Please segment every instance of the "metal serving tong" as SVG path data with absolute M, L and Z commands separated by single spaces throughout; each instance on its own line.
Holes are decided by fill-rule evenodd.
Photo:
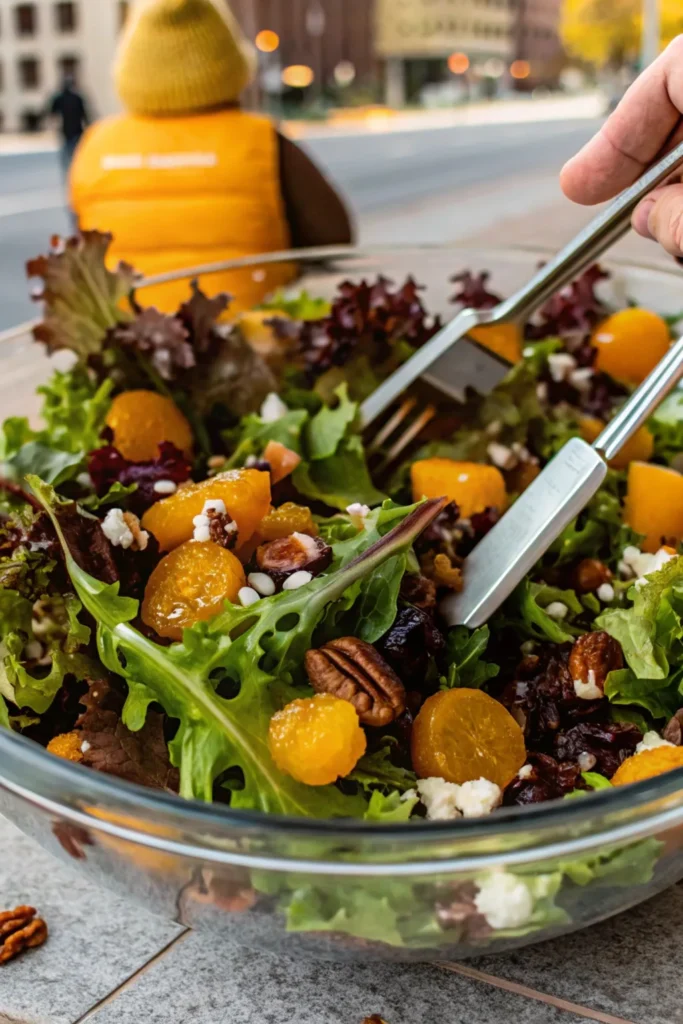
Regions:
M 570 282 L 628 232 L 632 214 L 639 202 L 683 165 L 683 142 L 642 175 L 637 183 L 627 189 L 551 260 L 517 293 L 491 310 L 464 309 L 408 361 L 376 389 L 361 406 L 362 425 L 368 427 L 402 396 L 408 387 L 421 377 L 450 397 L 461 398 L 467 386 L 485 395 L 504 378 L 509 368 L 509 363 L 465 337 L 475 327 L 513 322 L 522 328 L 536 310 L 555 293 Z M 391 417 L 396 428 L 403 422 L 396 412 Z
M 440 608 L 449 625 L 466 625 L 472 628 L 483 625 L 515 588 L 564 529 L 582 510 L 601 485 L 607 473 L 607 462 L 614 457 L 652 413 L 683 376 L 683 337 L 671 349 L 591 445 L 579 438 L 572 438 L 547 465 L 543 471 L 488 534 L 478 544 L 465 561 L 465 584 L 463 592 L 448 597 Z

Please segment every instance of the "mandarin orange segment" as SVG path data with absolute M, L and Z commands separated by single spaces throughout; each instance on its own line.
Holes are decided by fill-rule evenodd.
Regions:
M 679 543 L 683 538 L 683 475 L 672 469 L 650 463 L 636 461 L 629 464 L 627 491 L 624 513 L 624 522 L 636 532 L 645 536 L 643 551 L 656 552 L 664 542 L 671 540 Z
M 121 392 L 113 401 L 105 422 L 113 433 L 113 445 L 128 459 L 134 462 L 151 461 L 159 457 L 159 445 L 165 442 L 171 442 L 188 456 L 192 455 L 193 439 L 191 427 L 184 415 L 171 400 L 155 392 L 143 390 Z
M 261 521 L 270 509 L 270 474 L 250 469 L 229 471 L 218 475 L 201 483 L 181 487 L 175 494 L 153 505 L 143 517 L 142 527 L 153 534 L 163 551 L 172 550 L 192 537 L 194 530 L 193 519 L 202 513 L 206 500 L 223 500 L 227 511 L 238 526 L 240 546 L 249 541 Z
M 507 503 L 505 480 L 499 470 L 492 466 L 477 463 L 456 461 L 445 458 L 432 458 L 415 462 L 411 468 L 411 474 L 413 497 L 416 502 L 424 498 L 436 498 L 446 496 L 459 506 L 462 517 L 467 518 L 492 506 L 503 512 Z
M 319 530 L 315 523 L 310 509 L 290 502 L 271 510 L 258 526 L 258 536 L 263 543 L 288 537 L 295 532 L 318 537 Z
M 619 470 L 628 468 L 631 462 L 636 461 L 647 462 L 652 456 L 654 452 L 654 437 L 646 426 L 642 426 L 609 463 L 611 468 Z M 605 425 L 601 420 L 594 417 L 581 417 L 579 424 L 581 435 L 584 440 L 592 444 L 604 429 Z
M 279 442 L 271 440 L 267 445 L 263 454 L 263 458 L 269 465 L 271 469 L 271 480 L 273 484 L 277 484 L 292 474 L 302 460 L 300 455 Z
M 597 350 L 596 368 L 618 379 L 637 384 L 643 381 L 666 353 L 671 344 L 670 330 L 665 320 L 653 312 L 640 308 L 631 308 L 616 312 L 596 326 L 592 336 L 592 343 Z
M 623 762 L 610 781 L 615 786 L 622 786 L 660 775 L 672 770 L 683 767 L 683 747 L 673 746 L 662 746 L 646 750 L 629 758 Z
M 526 751 L 522 730 L 504 706 L 481 690 L 461 688 L 442 691 L 427 699 L 415 720 L 411 739 L 413 768 L 420 778 L 438 777 L 457 784 L 484 778 L 504 788 L 511 782 L 526 760 Z
M 246 585 L 245 573 L 241 564 L 233 553 L 212 542 L 190 541 L 176 548 L 157 565 L 148 582 L 142 607 L 142 621 L 163 637 L 173 640 L 182 640 L 183 630 L 213 617 L 223 610 L 225 601 L 236 601 L 240 589 Z
M 468 332 L 469 336 L 478 343 L 487 348 L 511 363 L 518 363 L 522 358 L 523 350 L 521 330 L 514 324 L 495 324 L 476 327 Z
M 356 711 L 352 704 L 328 694 L 322 694 L 309 698 L 295 700 L 274 715 L 269 726 L 269 748 L 274 761 L 279 769 L 306 785 L 319 786 L 330 784 L 349 775 L 365 752 L 367 741 Z
M 61 734 L 53 738 L 49 743 L 47 747 L 48 752 L 58 757 L 76 763 L 83 761 L 83 754 L 81 749 L 82 741 L 82 737 L 78 732 L 74 731 L 69 733 Z

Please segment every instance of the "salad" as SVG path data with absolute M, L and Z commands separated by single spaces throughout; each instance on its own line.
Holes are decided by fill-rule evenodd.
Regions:
M 282 294 L 231 322 L 228 296 L 208 297 L 194 284 L 191 299 L 172 316 L 139 304 L 131 267 L 106 268 L 109 237 L 92 232 L 60 243 L 27 267 L 42 282 L 43 319 L 34 336 L 50 353 L 70 349 L 74 361 L 42 387 L 42 426 L 8 418 L 0 431 L 0 724 L 45 745 L 52 754 L 129 781 L 240 809 L 317 818 L 348 817 L 380 822 L 480 817 L 505 806 L 572 798 L 683 767 L 683 397 L 676 392 L 612 462 L 606 483 L 486 627 L 448 629 L 438 614 L 441 600 L 468 585 L 466 556 L 566 441 L 576 435 L 591 441 L 672 343 L 673 322 L 642 308 L 609 309 L 597 287 L 607 275 L 596 266 L 548 303 L 522 333 L 512 327 L 478 328 L 472 337 L 511 362 L 508 378 L 489 396 L 470 395 L 461 407 L 436 395 L 437 415 L 398 464 L 366 450 L 358 425 L 359 402 L 438 330 L 413 280 L 344 282 L 331 303 L 303 292 Z M 457 274 L 454 303 L 485 308 L 499 302 L 484 274 Z

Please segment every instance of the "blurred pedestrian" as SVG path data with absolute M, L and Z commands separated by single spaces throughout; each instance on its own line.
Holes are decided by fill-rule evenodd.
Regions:
M 71 176 L 72 203 L 82 230 L 102 229 L 114 234 L 112 258 L 126 260 L 148 276 L 201 264 L 303 246 L 350 243 L 353 233 L 344 203 L 303 150 L 279 133 L 269 118 L 242 111 L 238 98 L 256 71 L 255 55 L 223 0 L 140 0 L 123 35 L 115 68 L 115 82 L 126 113 L 100 122 L 88 131 L 77 153 Z M 200 284 L 208 292 L 228 291 L 236 297 L 231 312 L 256 305 L 267 293 L 293 279 L 293 267 L 284 265 L 206 275 Z M 146 289 L 143 300 L 165 311 L 175 310 L 190 294 L 187 280 Z
M 683 35 L 676 38 L 630 87 L 621 102 L 596 135 L 563 169 L 561 179 L 563 190 L 570 199 L 587 206 L 606 201 L 634 182 L 657 157 L 683 139 Z M 680 171 L 674 182 L 660 187 L 639 205 L 632 217 L 633 228 L 642 236 L 660 242 L 667 251 L 679 259 L 683 254 L 683 187 Z
M 90 121 L 89 113 L 85 99 L 76 88 L 74 78 L 67 74 L 63 79 L 60 90 L 53 96 L 48 109 L 48 116 L 58 119 L 62 139 L 61 156 L 64 173 L 68 174 L 77 146 Z

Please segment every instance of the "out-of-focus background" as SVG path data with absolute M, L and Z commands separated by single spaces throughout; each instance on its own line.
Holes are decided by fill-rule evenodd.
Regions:
M 326 169 L 347 196 L 357 217 L 362 243 L 453 242 L 475 238 L 497 243 L 552 244 L 548 226 L 566 237 L 579 226 L 581 215 L 561 200 L 556 176 L 561 164 L 587 140 L 641 68 L 683 28 L 681 0 L 234 0 L 230 5 L 258 51 L 259 73 L 244 99 L 245 107 L 268 112 Z M 51 234 L 69 232 L 57 138 L 49 116 L 51 99 L 66 76 L 72 79 L 97 119 L 119 110 L 110 71 L 118 37 L 135 3 L 122 0 L 0 0 L 0 330 L 32 315 L 23 273 L 23 261 L 43 250 Z

